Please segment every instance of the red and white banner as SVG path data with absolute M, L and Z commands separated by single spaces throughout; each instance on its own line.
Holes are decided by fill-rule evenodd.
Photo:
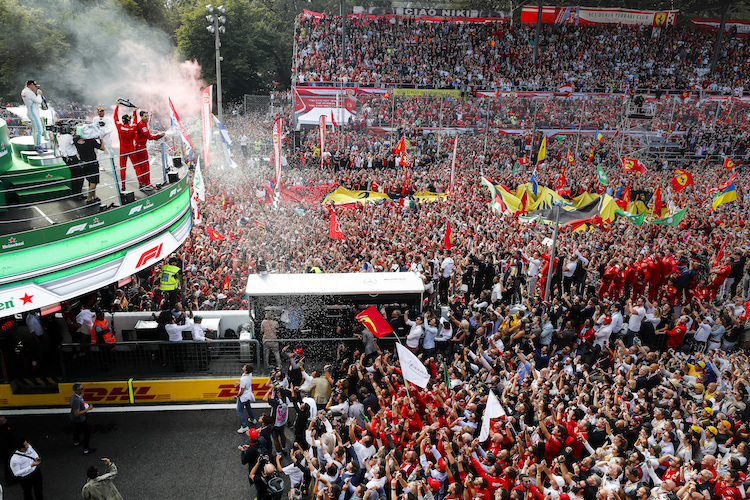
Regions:
M 349 14 L 347 18 L 359 17 L 369 19 L 400 17 L 408 17 L 422 21 L 443 22 L 447 21 L 462 22 L 510 22 L 511 14 L 503 11 L 494 11 L 463 9 L 421 8 L 363 7 L 353 6 L 354 14 Z M 304 9 L 303 16 L 319 19 L 330 17 L 329 15 Z
M 547 24 L 605 25 L 610 24 L 638 25 L 655 27 L 662 26 L 676 26 L 678 10 L 670 10 L 656 11 L 613 8 L 575 7 L 542 7 L 542 23 Z M 537 23 L 538 7 L 532 6 L 523 6 L 521 14 L 521 23 Z
M 738 36 L 747 37 L 750 33 L 750 21 L 747 20 L 731 19 L 725 22 L 725 33 L 728 33 L 735 29 Z M 717 18 L 690 18 L 695 28 L 703 32 L 716 32 L 720 26 L 721 20 Z
M 353 87 L 305 87 L 295 86 L 293 90 L 295 111 L 295 117 L 302 125 L 314 125 L 318 120 L 318 115 L 337 116 L 342 124 L 346 124 L 350 117 L 356 115 L 357 109 L 357 93 L 364 93 Z M 384 93 L 386 89 L 378 89 Z
M 280 188 L 281 170 L 281 144 L 283 124 L 282 117 L 276 120 L 273 130 L 274 163 L 276 176 L 275 189 L 278 192 Z
M 202 93 L 202 107 L 201 111 L 202 129 L 203 154 L 204 160 L 204 165 L 207 169 L 210 164 L 210 151 L 211 133 L 212 111 L 212 86 L 207 86 Z
M 323 167 L 323 163 L 325 147 L 325 115 L 321 115 L 319 119 L 319 126 L 320 148 L 320 153 L 321 167 Z

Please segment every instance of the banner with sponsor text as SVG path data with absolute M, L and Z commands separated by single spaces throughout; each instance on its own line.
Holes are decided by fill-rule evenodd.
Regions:
M 667 10 L 657 11 L 614 8 L 574 7 L 563 7 L 545 6 L 542 10 L 542 23 L 547 24 L 603 25 L 612 24 L 638 25 L 655 27 L 664 26 L 676 26 L 678 10 Z M 536 23 L 538 15 L 538 6 L 523 6 L 521 14 L 521 23 Z

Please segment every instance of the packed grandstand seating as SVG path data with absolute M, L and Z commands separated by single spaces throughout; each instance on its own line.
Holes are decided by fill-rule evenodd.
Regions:
M 533 65 L 535 26 L 526 24 L 454 22 L 437 22 L 398 17 L 366 18 L 354 16 L 347 19 L 347 54 L 342 58 L 340 43 L 340 16 L 320 17 L 300 15 L 295 38 L 296 54 L 292 66 L 296 84 L 341 83 L 380 86 L 416 86 L 432 88 L 495 88 L 511 90 L 551 90 L 570 82 L 579 91 L 625 90 L 630 88 L 661 89 L 703 89 L 725 95 L 745 87 L 750 61 L 747 44 L 742 43 L 742 38 L 724 37 L 722 56 L 716 74 L 706 75 L 713 47 L 713 35 L 686 28 L 647 28 L 621 25 L 593 26 L 544 25 L 539 50 L 539 65 Z

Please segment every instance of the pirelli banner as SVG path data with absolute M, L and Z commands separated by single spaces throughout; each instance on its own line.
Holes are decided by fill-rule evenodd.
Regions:
M 542 22 L 546 24 L 604 25 L 613 24 L 635 25 L 656 27 L 676 25 L 679 10 L 667 10 L 657 11 L 614 8 L 576 7 L 549 7 L 545 6 L 542 10 Z M 530 6 L 523 6 L 521 14 L 521 23 L 537 23 L 538 7 Z

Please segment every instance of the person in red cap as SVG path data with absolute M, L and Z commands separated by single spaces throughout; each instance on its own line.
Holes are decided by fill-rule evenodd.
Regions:
M 252 428 L 247 431 L 247 433 L 249 440 L 249 444 L 239 445 L 238 449 L 241 453 L 241 463 L 244 465 L 248 465 L 248 471 L 250 474 L 257 463 L 260 456 L 262 448 L 261 446 L 259 433 L 257 429 Z M 250 484 L 254 487 L 252 479 L 250 479 Z

